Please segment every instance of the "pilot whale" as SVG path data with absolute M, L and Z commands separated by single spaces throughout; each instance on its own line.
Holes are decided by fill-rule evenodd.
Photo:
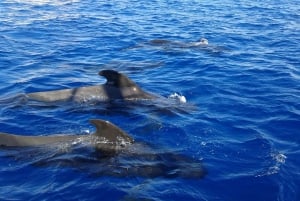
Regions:
M 99 75 L 105 77 L 108 81 L 104 84 L 96 86 L 89 86 L 70 89 L 66 89 L 49 91 L 28 93 L 26 95 L 26 99 L 44 102 L 72 101 L 78 102 L 97 101 L 106 101 L 118 99 L 130 100 L 145 99 L 154 99 L 158 97 L 143 90 L 133 81 L 123 74 L 113 70 L 103 70 L 99 72 Z
M 206 172 L 200 161 L 182 154 L 180 152 L 167 150 L 160 148 L 156 145 L 152 146 L 144 142 L 138 142 L 121 129 L 108 121 L 94 119 L 89 121 L 96 127 L 96 131 L 92 134 L 80 135 L 61 135 L 39 136 L 25 136 L 6 133 L 0 133 L 0 146 L 1 150 L 6 152 L 6 155 L 14 158 L 19 161 L 25 160 L 27 165 L 29 164 L 40 167 L 52 165 L 63 167 L 69 167 L 81 170 L 93 176 L 130 177 L 154 178 L 158 177 L 173 178 L 199 179 L 205 176 Z
M 5 147 L 21 147 L 38 146 L 66 142 L 74 143 L 75 142 L 84 142 L 95 148 L 95 149 L 103 152 L 104 153 L 113 153 L 117 151 L 125 145 L 133 143 L 134 140 L 125 132 L 123 131 L 115 125 L 107 121 L 102 120 L 98 119 L 93 119 L 89 121 L 96 127 L 96 132 L 91 135 L 60 135 L 38 136 L 27 136 L 4 133 L 0 132 L 0 146 Z
M 204 38 L 200 38 L 199 40 L 193 41 L 175 41 L 167 39 L 161 38 L 156 38 L 158 39 L 154 39 L 144 42 L 128 48 L 125 49 L 127 50 L 139 48 L 144 48 L 153 47 L 169 52 L 177 51 L 192 50 L 196 51 L 200 50 L 209 53 L 218 54 L 228 50 L 227 48 L 221 46 L 217 46 L 209 43 L 208 39 Z
M 193 42 L 188 42 L 186 43 L 182 42 L 174 41 L 163 39 L 154 39 L 149 41 L 149 44 L 155 46 L 166 46 L 179 47 L 183 48 L 196 47 L 205 47 L 209 44 L 207 39 L 205 38 L 201 38 L 197 41 Z

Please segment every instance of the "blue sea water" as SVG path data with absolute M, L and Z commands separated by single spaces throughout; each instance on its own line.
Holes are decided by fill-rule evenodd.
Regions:
M 32 158 L 32 153 L 16 150 L 8 158 L 7 151 L 0 150 L 0 200 L 151 200 L 268 201 L 300 201 L 300 134 L 300 4 L 299 0 L 283 1 L 248 1 L 219 0 L 211 1 L 189 0 L 152 0 L 148 1 L 126 0 L 113 1 L 85 0 L 1 0 L 0 5 L 0 132 L 28 135 L 40 135 L 73 133 L 80 134 L 94 132 L 88 120 L 94 118 L 109 120 L 123 129 L 136 139 L 175 151 L 180 150 L 185 155 L 201 161 L 207 172 L 204 178 L 177 178 L 113 177 L 90 174 L 88 167 L 82 170 L 57 164 L 40 167 L 32 164 L 40 157 Z M 126 74 L 146 90 L 167 97 L 177 92 L 186 98 L 187 103 L 169 104 L 160 102 L 140 104 L 118 102 L 111 105 L 106 103 L 63 104 L 56 106 L 25 102 L 13 98 L 18 94 L 100 84 L 106 81 L 97 74 L 101 69 L 114 69 Z M 149 40 L 158 39 L 187 43 L 201 38 L 208 38 L 209 46 L 200 48 L 168 45 L 150 45 Z M 64 157 L 73 157 L 70 153 Z

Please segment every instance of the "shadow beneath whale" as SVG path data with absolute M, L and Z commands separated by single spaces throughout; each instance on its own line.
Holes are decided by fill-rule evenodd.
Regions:
M 68 106 L 64 108 L 68 113 L 87 114 L 91 114 L 111 116 L 116 115 L 118 116 L 121 115 L 129 117 L 140 116 L 140 117 L 144 115 L 148 117 L 155 116 L 162 116 L 173 117 L 191 114 L 198 111 L 198 107 L 195 105 L 187 103 L 180 103 L 174 100 L 162 101 L 158 99 L 154 100 L 126 101 L 111 101 L 99 104 L 99 103 L 94 104 L 82 105 L 78 105 Z
M 153 178 L 161 177 L 166 178 L 174 178 L 197 179 L 203 178 L 206 174 L 206 171 L 203 166 L 201 161 L 189 157 L 184 155 L 179 152 L 169 150 L 157 149 L 149 151 L 154 147 L 149 148 L 149 145 L 140 145 L 134 145 L 134 148 L 122 151 L 122 152 L 116 155 L 112 155 L 108 156 L 91 150 L 86 150 L 86 148 L 73 148 L 72 152 L 64 153 L 55 153 L 49 154 L 49 152 L 45 155 L 40 154 L 35 157 L 35 160 L 31 161 L 31 165 L 42 167 L 49 167 L 53 166 L 58 167 L 68 167 L 76 169 L 86 173 L 89 175 L 99 177 L 105 176 L 116 177 L 130 177 Z M 36 153 L 36 150 L 27 150 L 27 151 Z M 33 155 L 29 153 L 31 160 Z M 140 149 L 147 149 L 148 151 L 142 150 Z

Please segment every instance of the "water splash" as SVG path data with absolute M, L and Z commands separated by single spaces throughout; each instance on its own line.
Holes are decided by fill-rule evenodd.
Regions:
M 167 98 L 172 99 L 178 101 L 180 103 L 186 103 L 187 101 L 185 97 L 185 96 L 179 94 L 175 92 L 175 93 L 172 94 Z
M 280 169 L 283 164 L 285 164 L 287 157 L 287 156 L 282 153 L 276 152 L 272 153 L 271 152 L 271 157 L 273 161 L 271 162 L 273 162 L 271 166 L 266 170 L 267 171 L 262 173 L 262 174 L 257 175 L 257 177 L 267 176 L 272 175 L 279 173 Z

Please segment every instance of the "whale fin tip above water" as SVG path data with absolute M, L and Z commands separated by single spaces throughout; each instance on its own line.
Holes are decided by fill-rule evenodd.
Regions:
M 134 82 L 126 76 L 125 75 L 118 72 L 114 70 L 103 70 L 99 72 L 99 75 L 105 77 L 107 80 L 106 85 L 108 85 L 120 88 L 125 87 L 130 87 L 137 86 L 135 82 Z
M 96 135 L 98 137 L 106 139 L 109 143 L 118 143 L 122 142 L 129 143 L 133 143 L 134 140 L 124 131 L 120 129 L 120 128 L 108 121 L 106 121 L 98 119 L 91 119 L 90 122 L 91 123 L 96 127 L 96 132 L 93 134 Z

